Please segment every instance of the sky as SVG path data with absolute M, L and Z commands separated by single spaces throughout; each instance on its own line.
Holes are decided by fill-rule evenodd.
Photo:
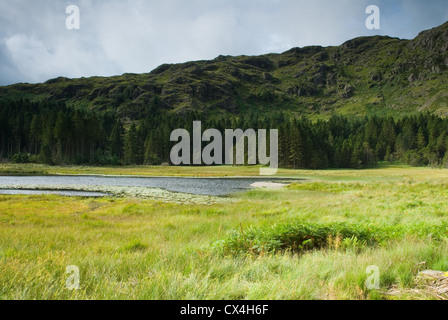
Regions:
M 334 46 L 359 36 L 386 35 L 412 40 L 420 31 L 435 27 L 448 21 L 448 1 L 443 0 L 236 0 L 29 0 L 0 0 L 0 85 L 8 85 L 20 82 L 35 83 L 62 76 L 70 78 L 119 75 L 125 73 L 147 73 L 163 63 L 179 63 L 195 60 L 209 60 L 221 55 L 257 55 L 269 53 L 281 53 L 291 48 L 311 45 Z M 376 5 L 380 10 L 380 30 L 369 30 L 366 26 L 366 8 L 370 5 Z M 73 23 L 71 12 L 66 13 L 66 7 L 76 5 L 79 9 L 79 29 L 67 29 L 67 19 Z

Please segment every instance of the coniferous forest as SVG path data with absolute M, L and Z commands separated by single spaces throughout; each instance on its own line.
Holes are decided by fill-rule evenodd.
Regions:
M 26 100 L 3 102 L 0 108 L 0 156 L 5 160 L 20 163 L 36 163 L 62 165 L 68 164 L 109 165 L 159 165 L 164 162 L 169 162 L 171 149 L 175 142 L 170 142 L 170 135 L 173 129 L 184 128 L 191 132 L 193 121 L 202 121 L 202 129 L 214 128 L 222 132 L 226 129 L 279 129 L 279 167 L 312 169 L 335 168 L 367 168 L 375 166 L 378 161 L 401 161 L 414 166 L 448 166 L 448 120 L 427 113 L 395 119 L 390 117 L 355 117 L 333 116 L 329 119 L 312 122 L 305 118 L 295 118 L 286 113 L 276 112 L 265 114 L 252 111 L 238 117 L 229 113 L 224 116 L 212 118 L 197 112 L 179 115 L 164 113 L 148 115 L 143 121 L 123 121 L 110 112 L 96 112 L 69 108 L 62 104 L 47 102 L 32 103 Z

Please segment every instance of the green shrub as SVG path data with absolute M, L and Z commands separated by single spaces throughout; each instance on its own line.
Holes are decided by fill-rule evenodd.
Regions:
M 235 230 L 224 239 L 214 243 L 213 247 L 218 251 L 224 254 L 249 253 L 271 253 L 286 251 L 295 253 L 309 250 L 325 248 L 359 250 L 368 246 L 379 245 L 383 244 L 388 240 L 401 238 L 407 235 L 415 235 L 421 237 L 430 237 L 436 240 L 448 237 L 448 224 L 434 225 L 419 224 L 408 226 L 367 226 L 363 224 L 335 223 L 323 224 L 300 221 L 293 221 L 288 223 L 278 224 L 267 227 L 250 227 L 245 230 L 241 228 L 237 231 Z
M 13 154 L 12 161 L 15 163 L 29 163 L 30 161 L 31 154 L 23 153 L 18 153 L 14 155 Z

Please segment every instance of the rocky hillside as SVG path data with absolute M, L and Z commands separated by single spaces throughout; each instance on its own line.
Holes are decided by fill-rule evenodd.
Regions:
M 41 84 L 18 84 L 0 88 L 0 99 L 20 99 L 25 98 L 35 101 L 64 101 L 70 106 L 100 110 L 115 110 L 122 118 L 139 119 L 149 112 L 164 112 L 183 113 L 193 110 L 215 114 L 223 112 L 240 113 L 250 107 L 268 111 L 274 108 L 315 117 L 325 117 L 335 113 L 347 115 L 360 115 L 373 114 L 394 116 L 427 110 L 433 113 L 444 116 L 448 116 L 448 22 L 438 27 L 421 33 L 413 41 L 380 36 L 356 38 L 336 47 L 325 47 L 315 46 L 291 49 L 281 54 L 270 54 L 258 56 L 220 56 L 210 61 L 198 61 L 179 64 L 164 64 L 147 74 L 128 74 L 112 77 L 97 77 L 76 79 L 56 78 Z

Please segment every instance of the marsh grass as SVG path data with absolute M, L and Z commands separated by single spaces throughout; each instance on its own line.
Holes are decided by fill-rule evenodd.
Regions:
M 316 177 L 312 181 L 295 184 L 281 190 L 255 190 L 235 195 L 228 204 L 180 204 L 128 198 L 103 198 L 93 199 L 50 195 L 32 196 L 0 196 L 0 299 L 428 299 L 434 296 L 419 294 L 391 296 L 385 294 L 390 288 L 411 289 L 416 286 L 415 277 L 423 269 L 448 270 L 448 234 L 446 228 L 448 221 L 448 170 L 382 168 L 377 170 L 304 172 L 300 174 Z M 66 268 L 69 264 L 79 266 L 81 289 L 72 291 L 65 288 Z M 367 279 L 366 268 L 371 265 L 379 266 L 380 273 L 380 290 L 368 290 L 364 284 Z M 219 244 L 233 244 L 237 248 L 230 253 L 219 249 Z

